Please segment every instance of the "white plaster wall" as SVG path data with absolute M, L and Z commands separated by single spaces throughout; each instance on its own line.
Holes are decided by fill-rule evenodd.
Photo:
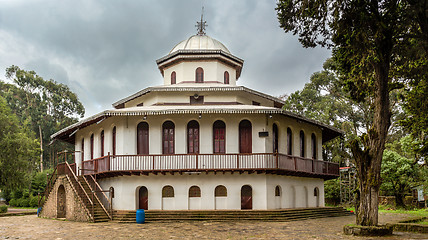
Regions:
M 204 82 L 210 81 L 214 81 L 224 83 L 224 72 L 227 71 L 229 72 L 229 85 L 234 86 L 236 85 L 236 70 L 233 68 L 216 60 L 209 60 L 207 61 L 184 61 L 164 69 L 164 85 L 171 85 L 171 74 L 174 70 L 176 73 L 176 82 L 177 84 L 190 81 L 195 82 L 195 72 L 198 67 L 203 68 L 204 72 Z
M 221 204 L 229 209 L 233 209 L 237 210 L 241 209 L 241 202 L 240 195 L 242 185 L 250 185 L 253 190 L 253 209 L 267 209 L 266 200 L 266 176 L 261 174 L 254 174 L 250 175 L 245 173 L 241 174 L 235 173 L 216 174 L 210 173 L 209 174 L 201 173 L 200 174 L 166 175 L 132 176 L 127 176 L 104 179 L 100 180 L 100 184 L 103 189 L 108 189 L 114 186 L 115 196 L 113 202 L 114 208 L 118 210 L 135 210 L 138 206 L 138 187 L 145 186 L 148 190 L 148 206 L 149 210 L 162 210 L 162 188 L 167 185 L 173 186 L 175 195 L 174 200 L 168 199 L 174 202 L 175 210 L 189 210 L 189 205 L 196 206 L 200 203 L 200 209 L 215 209 L 216 199 L 214 195 L 215 187 L 222 185 L 227 188 L 227 196 Z M 192 203 L 190 205 L 188 194 L 190 187 L 195 185 L 201 188 L 201 198 L 191 198 Z
M 100 180 L 100 184 L 103 189 L 108 189 L 114 186 L 115 196 L 113 200 L 114 209 L 119 210 L 135 210 L 138 206 L 138 188 L 144 186 L 148 188 L 149 206 L 149 210 L 181 210 L 198 209 L 205 210 L 224 209 L 237 210 L 241 209 L 241 187 L 244 185 L 251 185 L 253 192 L 253 209 L 257 210 L 278 209 L 278 199 L 280 199 L 280 208 L 307 207 L 316 207 L 316 198 L 313 194 L 313 188 L 318 187 L 320 191 L 320 206 L 324 206 L 324 195 L 323 180 L 321 179 L 259 174 L 236 174 L 227 173 L 223 174 L 203 173 L 198 174 L 168 175 L 126 176 Z M 162 188 L 167 185 L 173 186 L 175 195 L 174 198 L 162 198 Z M 201 198 L 188 198 L 189 187 L 197 185 L 201 190 Z M 219 185 L 224 185 L 227 189 L 227 197 L 214 197 L 215 188 Z M 280 198 L 275 197 L 275 188 L 278 184 L 282 189 Z M 304 192 L 305 186 L 308 190 L 307 198 L 309 203 L 306 207 Z M 293 186 L 296 190 L 296 196 L 290 190 Z M 295 206 L 292 205 L 295 200 Z

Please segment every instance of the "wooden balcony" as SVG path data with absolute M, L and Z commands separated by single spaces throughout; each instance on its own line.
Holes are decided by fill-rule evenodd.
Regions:
M 185 154 L 163 155 L 110 155 L 87 161 L 83 161 L 79 174 L 96 174 L 98 178 L 128 175 L 133 175 L 164 174 L 168 173 L 173 174 L 213 172 L 217 173 L 234 172 L 264 173 L 317 178 L 330 179 L 339 177 L 339 165 L 336 163 L 280 154 L 266 153 L 255 153 L 253 154 Z

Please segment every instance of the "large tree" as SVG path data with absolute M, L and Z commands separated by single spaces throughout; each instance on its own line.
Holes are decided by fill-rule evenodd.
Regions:
M 16 66 L 12 66 L 6 69 L 6 77 L 14 83 L 12 84 L 7 84 L 0 81 L 0 94 L 5 98 L 13 113 L 17 115 L 21 122 L 29 122 L 31 129 L 34 133 L 42 142 L 44 159 L 53 159 L 56 151 L 67 149 L 68 145 L 58 142 L 51 144 L 50 136 L 57 131 L 77 121 L 78 117 L 83 117 L 84 113 L 84 107 L 78 99 L 76 94 L 71 91 L 68 86 L 57 82 L 53 80 L 46 80 L 39 76 L 33 71 L 26 71 Z M 50 168 L 49 161 L 44 160 L 44 165 Z
M 39 143 L 35 138 L 31 131 L 29 131 L 26 125 L 22 126 L 17 117 L 12 112 L 6 102 L 5 99 L 0 96 L 0 189 L 4 191 L 8 191 L 25 186 L 28 183 L 30 174 L 36 166 L 36 161 L 40 152 L 38 147 Z
M 409 70 L 416 65 L 416 69 L 420 69 L 419 65 L 427 62 L 428 20 L 427 21 L 428 0 L 386 0 L 382 1 L 372 0 L 280 0 L 276 8 L 281 28 L 288 32 L 299 35 L 299 40 L 304 47 L 314 47 L 318 45 L 333 48 L 333 57 L 337 63 L 337 72 L 344 88 L 353 100 L 367 104 L 372 112 L 372 119 L 370 128 L 350 143 L 354 160 L 357 167 L 360 193 L 358 198 L 356 223 L 362 225 L 378 225 L 378 198 L 381 181 L 380 174 L 383 153 L 388 132 L 391 122 L 391 111 L 390 94 L 394 89 L 398 89 L 413 81 L 418 81 L 418 74 Z

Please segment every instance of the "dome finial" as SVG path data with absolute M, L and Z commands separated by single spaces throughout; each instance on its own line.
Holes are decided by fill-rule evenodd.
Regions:
M 205 29 L 208 25 L 207 26 L 206 21 L 203 21 L 204 6 L 203 8 L 202 6 L 201 20 L 199 23 L 197 20 L 197 25 L 194 26 L 197 27 L 198 33 L 196 34 L 201 36 L 203 35 L 206 35 L 205 30 Z

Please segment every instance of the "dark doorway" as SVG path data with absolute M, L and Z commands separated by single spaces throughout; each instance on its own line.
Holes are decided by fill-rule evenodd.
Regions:
M 140 122 L 137 127 L 137 153 L 138 155 L 149 154 L 149 127 L 148 123 L 144 122 Z
M 188 137 L 187 135 L 188 142 L 187 147 L 188 153 L 199 153 L 199 124 L 197 121 L 193 120 L 188 123 L 187 127 Z
M 247 120 L 244 120 L 240 122 L 239 127 L 239 139 L 240 153 L 252 153 L 252 127 L 251 122 Z
M 174 137 L 175 127 L 174 123 L 170 121 L 167 121 L 163 123 L 163 149 L 162 147 L 163 154 L 174 154 Z
M 241 189 L 241 208 L 242 210 L 247 209 L 252 209 L 252 190 L 251 186 L 247 185 L 244 185 Z
M 139 190 L 139 205 L 138 209 L 141 209 L 148 210 L 148 191 L 146 187 L 142 186 Z
M 276 124 L 273 124 L 273 153 L 278 153 L 278 128 Z
M 57 192 L 57 218 L 65 218 L 66 216 L 66 196 L 65 189 L 63 185 L 60 185 Z

